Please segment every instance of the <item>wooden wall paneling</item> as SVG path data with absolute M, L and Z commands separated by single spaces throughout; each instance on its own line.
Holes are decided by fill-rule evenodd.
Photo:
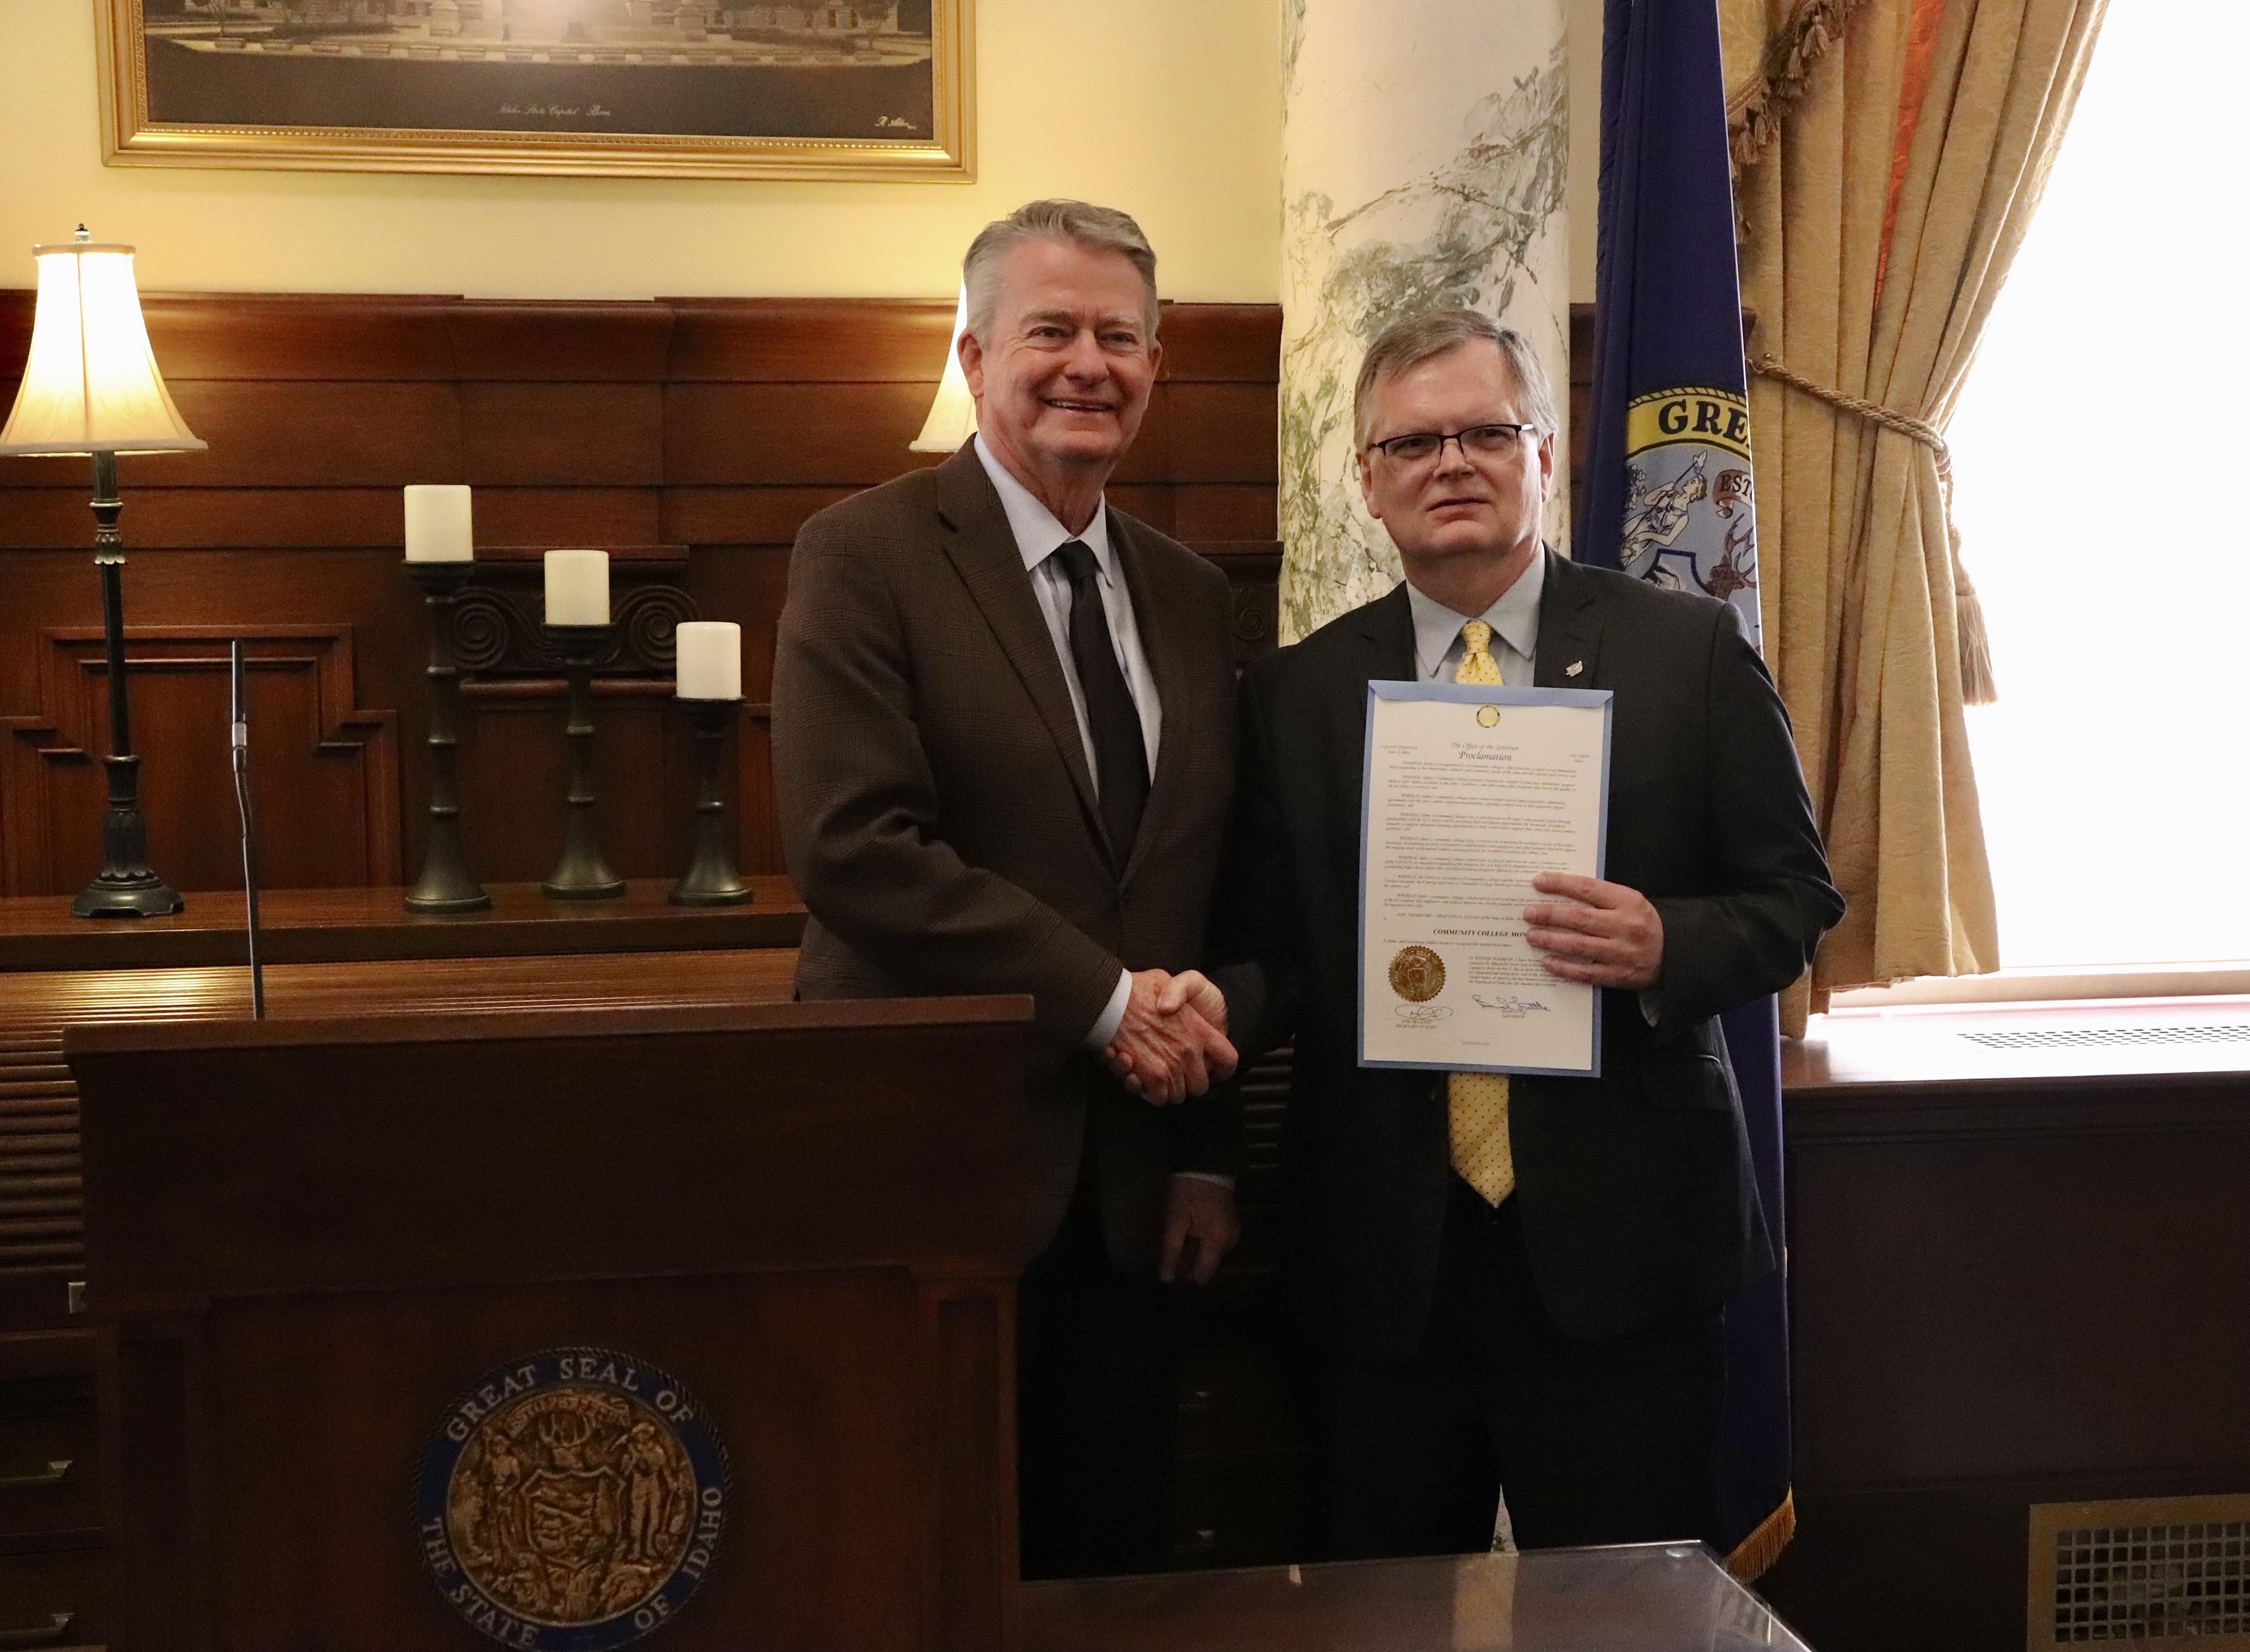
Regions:
M 128 506 L 139 490 L 164 487 L 293 486 L 397 487 L 410 482 L 465 481 L 460 407 L 451 385 L 421 382 L 330 383 L 167 380 L 190 429 L 208 444 L 205 451 L 120 456 L 120 487 Z
M 464 479 L 474 485 L 480 547 L 685 545 L 699 614 L 742 623 L 752 701 L 763 695 L 790 544 L 806 516 L 852 492 L 935 460 L 907 451 L 942 371 L 954 311 L 950 299 L 680 299 L 652 303 L 474 301 L 434 296 L 143 295 L 158 361 L 209 452 L 127 459 L 128 621 L 189 624 L 217 638 L 259 623 L 350 628 L 359 677 L 352 706 L 396 708 L 397 834 L 403 872 L 419 865 L 426 794 L 425 635 L 419 596 L 399 574 L 403 483 Z M 1115 489 L 1118 504 L 1160 528 L 1212 550 L 1270 544 L 1273 520 L 1273 391 L 1280 320 L 1273 306 L 1167 305 L 1163 375 L 1139 451 Z M 31 667 L 38 630 L 98 623 L 86 461 L 59 458 L 0 463 L 0 550 L 22 609 L 0 615 L 0 715 L 27 729 L 43 719 Z M 547 744 L 520 706 L 464 747 L 464 781 L 493 842 L 493 864 L 545 875 L 544 826 L 532 829 L 537 845 L 504 842 L 514 822 L 545 819 Z M 744 867 L 778 868 L 766 727 L 747 713 L 736 754 Z M 647 821 L 621 822 L 617 864 L 630 876 L 673 871 L 673 815 L 686 818 L 687 775 L 675 757 L 659 767 L 673 796 L 634 795 Z M 10 892 L 69 892 L 52 855 L 0 841 Z M 14 379 L 28 341 L 32 294 L 0 292 L 0 387 Z M 231 864 L 232 824 L 226 815 L 181 818 L 158 829 L 209 840 L 185 864 Z M 99 785 L 74 796 L 71 843 L 92 843 L 98 827 Z M 153 823 L 176 806 L 153 784 L 143 790 Z M 630 738 L 673 740 L 652 713 Z
M 155 353 L 168 382 L 183 380 L 273 382 L 385 382 L 450 380 L 456 371 L 449 324 L 461 300 L 438 295 L 143 293 L 142 306 Z M 0 373 L 21 368 L 0 356 Z M 31 293 L 21 294 L 28 317 Z
M 150 861 L 183 889 L 240 886 L 238 849 L 227 846 L 235 815 L 227 743 L 228 642 L 245 640 L 252 696 L 253 795 L 270 829 L 263 836 L 264 875 L 280 887 L 397 882 L 399 875 L 395 712 L 356 706 L 350 627 L 338 628 L 231 627 L 224 634 L 181 626 L 128 626 L 127 662 L 133 678 L 134 730 L 149 810 Z M 100 835 L 83 827 L 102 812 L 103 780 L 96 754 L 107 748 L 107 668 L 100 630 L 82 626 L 41 633 L 39 712 L 12 719 L 5 819 L 10 840 L 25 851 L 13 875 L 37 887 L 77 887 L 100 866 Z
M 1141 434 L 1115 472 L 1120 484 L 1156 480 L 1170 484 L 1256 484 L 1277 473 L 1278 438 L 1273 387 L 1227 382 L 1186 382 L 1169 381 L 1156 386 Z
M 1014 1407 L 999 1374 L 1012 1359 L 1013 1321 L 1010 1295 L 996 1297 L 985 1282 L 917 1276 L 918 1358 L 924 1370 L 938 1374 L 925 1387 L 920 1428 L 925 1505 L 951 1511 L 953 1519 L 924 1525 L 921 1559 L 927 1574 L 939 1580 L 920 1638 L 928 1648 L 1013 1647 L 1018 1537 L 1016 1500 L 1004 1493 L 1015 1483 Z M 999 1576 L 994 1577 L 989 1558 L 996 1552 L 1006 1558 Z
M 480 485 L 618 486 L 654 487 L 663 481 L 665 418 L 659 390 L 655 383 L 464 383 L 458 387 L 464 469 L 459 479 Z
M 863 382 L 777 384 L 676 382 L 666 387 L 666 477 L 676 485 L 749 484 L 861 488 L 934 462 L 908 451 L 928 414 L 935 384 Z
M 564 733 L 567 706 L 564 683 L 556 678 L 470 683 L 459 765 L 463 832 L 473 867 L 487 882 L 542 881 L 553 871 L 562 849 L 569 763 Z M 594 774 L 600 839 L 608 863 L 622 877 L 674 874 L 683 864 L 673 826 L 686 818 L 686 798 L 690 777 L 687 736 L 672 711 L 669 682 L 596 678 Z
M 472 504 L 480 560 L 491 548 L 528 545 L 591 547 L 688 541 L 665 528 L 660 492 L 651 486 L 486 486 L 478 487 Z M 390 508 L 398 513 L 404 509 L 395 498 Z
M 676 316 L 666 305 L 600 301 L 455 301 L 445 306 L 445 319 L 451 350 L 451 373 L 464 382 L 654 383 L 666 376 Z
M 956 306 L 952 299 L 723 299 L 674 298 L 657 300 L 673 318 L 665 376 L 670 382 L 813 383 L 887 381 L 935 384 L 942 373 Z
M 817 511 L 851 496 L 858 489 L 848 485 L 807 486 L 735 484 L 694 485 L 669 483 L 663 492 L 659 539 L 700 547 L 720 547 L 743 546 L 790 547 L 804 521 Z

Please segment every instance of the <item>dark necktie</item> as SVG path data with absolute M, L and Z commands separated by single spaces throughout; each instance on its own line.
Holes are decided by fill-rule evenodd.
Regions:
M 1101 809 L 1116 865 L 1122 870 L 1136 836 L 1149 787 L 1142 727 L 1114 646 L 1100 585 L 1097 562 L 1089 547 L 1075 540 L 1062 544 L 1054 554 L 1073 589 L 1068 632 L 1072 656 L 1083 697 L 1094 756 Z

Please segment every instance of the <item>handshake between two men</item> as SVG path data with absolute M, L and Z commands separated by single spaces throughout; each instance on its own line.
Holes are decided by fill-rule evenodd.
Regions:
M 1104 1055 L 1111 1070 L 1128 1089 L 1156 1106 L 1177 1105 L 1233 1076 L 1239 1061 L 1230 1038 L 1225 995 L 1200 972 L 1132 971 L 1126 1013 Z M 1601 988 L 1646 990 L 1661 979 L 1663 923 L 1653 904 L 1630 886 L 1576 875 L 1548 873 L 1534 878 L 1534 889 L 1552 899 L 1524 908 L 1528 940 L 1552 975 Z M 1169 1191 L 1158 1273 L 1168 1284 L 1184 1269 L 1197 1284 L 1206 1284 L 1240 1235 L 1229 1186 L 1204 1177 L 1174 1175 Z
M 1225 995 L 1200 972 L 1132 971 L 1130 994 L 1123 1019 L 1104 1053 L 1111 1070 L 1129 1090 L 1157 1106 L 1177 1104 L 1232 1076 L 1239 1056 L 1229 1038 Z M 1535 890 L 1559 899 L 1524 908 L 1528 940 L 1549 974 L 1599 988 L 1646 989 L 1660 980 L 1663 944 L 1662 921 L 1653 905 L 1636 890 L 1605 880 L 1571 874 L 1542 873 L 1533 879 Z

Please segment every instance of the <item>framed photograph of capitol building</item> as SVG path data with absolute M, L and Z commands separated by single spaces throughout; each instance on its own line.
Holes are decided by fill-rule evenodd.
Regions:
M 94 0 L 100 22 L 106 161 L 119 165 L 873 181 L 969 181 L 973 176 L 972 0 Z

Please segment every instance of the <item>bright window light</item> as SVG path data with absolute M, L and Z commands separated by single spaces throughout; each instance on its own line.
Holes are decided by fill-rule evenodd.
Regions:
M 2000 701 L 1967 714 L 1998 896 L 2003 965 L 2012 967 L 2250 959 L 2250 490 L 2242 407 L 2250 389 L 2250 125 L 2243 120 L 2243 71 L 2250 62 L 2250 6 L 2239 0 L 2113 0 L 2046 195 L 2001 295 L 1947 437 L 1955 458 L 1957 526 L 1990 626 Z

